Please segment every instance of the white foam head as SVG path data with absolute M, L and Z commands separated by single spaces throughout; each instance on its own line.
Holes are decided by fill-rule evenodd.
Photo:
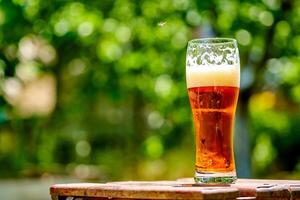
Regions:
M 226 86 L 239 87 L 240 85 L 240 69 L 239 64 L 234 64 L 236 65 L 207 65 L 187 66 L 186 69 L 186 75 L 187 87 L 190 88 L 194 87 L 215 86 Z

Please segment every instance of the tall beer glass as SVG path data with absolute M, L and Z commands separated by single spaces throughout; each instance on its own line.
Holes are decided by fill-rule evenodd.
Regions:
M 192 40 L 188 43 L 186 63 L 186 78 L 189 98 L 192 111 L 195 131 L 196 156 L 195 161 L 195 181 L 198 183 L 234 183 L 237 179 L 236 174 L 233 147 L 233 142 L 234 120 L 239 91 L 240 79 L 240 69 L 239 54 L 236 40 L 227 38 L 207 38 L 205 39 L 198 39 Z

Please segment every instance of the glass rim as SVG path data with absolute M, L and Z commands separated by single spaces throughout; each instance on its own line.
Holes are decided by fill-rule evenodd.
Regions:
M 216 45 L 233 44 L 237 44 L 237 40 L 233 38 L 217 37 L 213 38 L 199 38 L 193 39 L 188 42 L 188 44 L 196 44 L 200 45 L 205 44 L 212 45 Z

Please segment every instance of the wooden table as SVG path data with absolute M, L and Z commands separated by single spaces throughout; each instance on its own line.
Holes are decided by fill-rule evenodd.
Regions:
M 239 179 L 236 184 L 226 185 L 213 185 L 209 186 L 205 185 L 198 185 L 194 184 L 193 180 L 188 178 L 189 179 L 180 179 L 176 181 L 151 181 L 153 182 L 143 181 L 111 182 L 103 184 L 91 183 L 82 183 L 60 184 L 51 186 L 50 193 L 53 200 L 106 200 L 110 199 L 117 200 L 157 199 L 161 200 L 170 199 L 189 199 L 212 200 L 248 200 L 252 199 L 263 200 L 300 200 L 300 181 L 282 180 L 268 180 L 246 179 Z

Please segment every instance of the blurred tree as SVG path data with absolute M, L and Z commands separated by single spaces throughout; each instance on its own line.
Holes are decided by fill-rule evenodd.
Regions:
M 79 1 L 1 0 L 0 4 L 0 73 L 1 78 L 0 115 L 0 177 L 40 176 L 44 173 L 70 174 L 83 178 L 118 179 L 140 179 L 176 178 L 184 176 L 192 176 L 193 168 L 193 133 L 190 110 L 185 85 L 185 53 L 187 41 L 192 38 L 206 36 L 235 37 L 239 44 L 242 68 L 239 123 L 249 127 L 251 141 L 252 163 L 254 176 L 280 176 L 282 171 L 294 172 L 291 176 L 300 177 L 300 159 L 297 148 L 300 142 L 297 132 L 299 128 L 300 82 L 299 37 L 300 13 L 298 1 L 272 0 L 258 0 L 250 2 L 234 0 L 225 2 L 220 0 L 208 1 L 169 0 L 162 1 L 154 0 Z

